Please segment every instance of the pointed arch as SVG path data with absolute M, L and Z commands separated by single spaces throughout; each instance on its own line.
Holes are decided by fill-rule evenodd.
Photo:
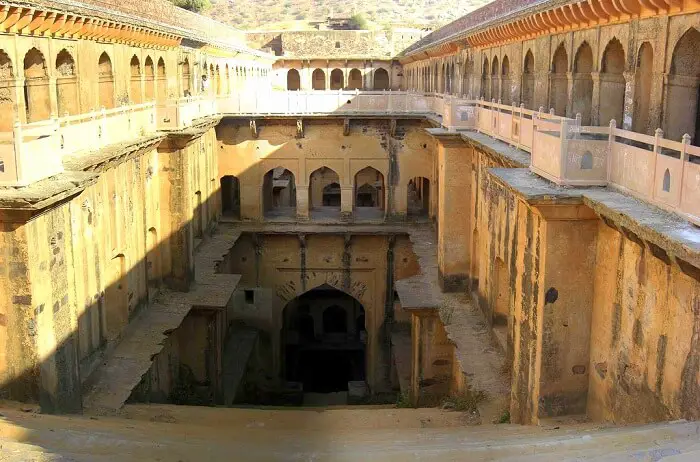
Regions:
M 43 54 L 36 48 L 31 48 L 24 57 L 24 75 L 25 81 L 24 90 L 26 109 L 26 118 L 27 122 L 33 122 L 42 120 L 46 120 L 50 118 L 50 110 L 49 81 L 46 61 Z
M 534 56 L 530 48 L 528 49 L 525 56 L 523 64 L 523 72 L 521 92 L 521 102 L 525 108 L 534 110 L 534 100 L 535 78 L 534 72 L 535 69 Z
M 491 65 L 491 86 L 490 84 L 491 91 L 491 98 L 496 100 L 500 99 L 500 88 L 499 84 L 500 76 L 499 77 L 500 71 L 499 60 L 497 56 L 494 56 Z
M 100 56 L 98 63 L 99 87 L 99 92 L 98 105 L 106 109 L 110 109 L 115 107 L 114 86 L 114 80 L 112 64 L 111 60 L 107 52 L 103 52 Z
M 344 79 L 344 75 L 342 69 L 336 68 L 331 71 L 330 76 L 330 90 L 340 90 L 344 88 L 345 84 Z
M 287 91 L 299 91 L 301 86 L 300 81 L 300 75 L 298 70 L 292 68 L 287 71 Z
M 144 66 L 145 94 L 145 101 L 149 102 L 155 100 L 155 70 L 154 63 L 151 57 L 147 55 Z
M 361 90 L 363 87 L 363 80 L 361 70 L 354 68 L 349 71 L 347 88 L 350 90 L 356 90 L 354 89 Z
M 375 168 L 369 166 L 358 171 L 354 178 L 354 203 L 355 207 L 368 207 L 383 210 L 385 205 L 385 198 L 384 175 Z
M 386 69 L 379 68 L 374 71 L 374 90 L 387 90 L 390 88 L 389 75 Z
M 617 38 L 612 38 L 604 50 L 601 64 L 600 85 L 600 91 L 599 124 L 604 126 L 608 124 L 612 118 L 616 121 L 618 126 L 623 127 L 624 106 L 625 94 L 625 80 L 623 74 L 625 67 L 625 53 L 622 45 Z
M 691 137 L 693 145 L 700 146 L 700 124 L 698 120 L 700 116 L 700 93 L 699 89 L 700 75 L 700 59 L 698 59 L 698 50 L 700 50 L 700 32 L 696 27 L 691 27 L 682 35 L 676 44 L 673 51 L 670 68 L 665 90 L 666 98 L 664 120 L 665 137 L 677 141 L 681 139 L 684 134 L 688 133 Z
M 130 65 L 130 73 L 131 77 L 130 86 L 130 100 L 132 104 L 141 104 L 143 101 L 142 89 L 141 80 L 141 69 L 140 62 L 137 56 L 135 55 L 131 58 Z
M 165 102 L 168 98 L 166 66 L 164 60 L 161 56 L 158 60 L 156 71 L 156 91 L 157 101 L 161 103 Z
M 557 48 L 552 59 L 552 68 L 550 76 L 550 95 L 549 106 L 554 109 L 555 113 L 560 116 L 565 116 L 568 99 L 568 82 L 567 78 L 568 64 L 568 54 L 562 42 Z
M 9 56 L 4 50 L 0 49 L 0 92 L 7 96 L 4 98 L 0 98 L 0 131 L 11 131 L 13 127 L 15 119 L 15 94 L 14 90 L 15 84 L 15 75 L 13 63 Z
M 504 55 L 501 66 L 501 91 L 500 98 L 503 104 L 510 105 L 511 103 L 511 81 L 510 77 L 511 73 L 509 59 L 507 55 Z
M 267 171 L 263 178 L 262 197 L 263 213 L 266 218 L 295 217 L 297 200 L 295 177 L 294 173 L 281 165 Z
M 653 48 L 650 42 L 644 42 L 640 47 L 637 56 L 635 71 L 635 87 L 634 108 L 633 125 L 632 129 L 637 132 L 651 134 L 654 128 L 650 126 L 650 117 L 653 70 L 653 65 L 654 55 Z
M 192 91 L 191 82 L 191 73 L 189 59 L 185 58 L 181 65 L 181 76 L 182 96 L 191 96 Z
M 323 166 L 313 171 L 309 177 L 309 205 L 310 209 L 318 209 L 324 207 L 340 207 L 341 203 L 340 178 L 338 174 L 333 169 Z
M 75 62 L 72 56 L 66 49 L 62 49 L 58 54 L 56 60 L 56 69 L 57 73 L 56 82 L 56 91 L 58 116 L 70 115 L 74 115 L 79 113 L 78 94 L 78 87 L 75 66 Z
M 593 84 L 592 74 L 594 63 L 592 48 L 585 40 L 579 47 L 575 55 L 574 64 L 572 106 L 572 115 L 581 114 L 581 121 L 582 125 L 591 125 L 592 121 L 592 116 L 591 112 L 592 108 Z
M 313 71 L 312 76 L 312 90 L 326 90 L 326 78 L 325 73 L 322 69 L 318 68 Z

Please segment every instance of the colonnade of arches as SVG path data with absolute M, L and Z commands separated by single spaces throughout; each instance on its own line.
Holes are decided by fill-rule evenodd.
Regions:
M 700 63 L 697 53 L 700 48 L 700 31 L 692 26 L 673 44 L 671 57 L 663 75 L 657 72 L 655 62 L 660 54 L 649 41 L 641 41 L 633 51 L 629 51 L 618 38 L 614 37 L 602 46 L 602 52 L 597 59 L 592 45 L 584 40 L 571 51 L 562 43 L 556 46 L 547 63 L 549 73 L 539 78 L 546 78 L 546 93 L 545 110 L 553 109 L 556 115 L 574 117 L 579 113 L 583 125 L 608 125 L 613 118 L 619 127 L 652 135 L 657 126 L 652 126 L 652 92 L 655 85 L 663 88 L 660 124 L 666 138 L 679 141 L 685 132 L 690 134 L 693 144 L 700 143 L 699 103 Z M 496 56 L 484 56 L 479 64 L 480 74 L 475 75 L 473 57 L 461 55 L 443 63 L 427 62 L 406 68 L 407 88 L 420 91 L 449 93 L 500 101 L 504 104 L 523 104 L 526 109 L 536 110 L 536 68 L 538 52 L 532 49 L 524 49 L 521 63 L 516 68 L 506 53 Z M 632 102 L 626 109 L 626 101 Z
M 54 63 L 49 63 L 42 51 L 35 47 L 28 50 L 24 56 L 21 71 L 16 69 L 8 53 L 0 48 L 0 131 L 11 131 L 16 119 L 29 123 L 67 115 L 75 115 L 81 113 L 78 64 L 71 51 L 65 48 L 58 52 Z M 118 77 L 110 54 L 104 50 L 95 61 L 97 82 L 97 107 L 91 107 L 90 110 L 151 102 L 164 103 L 167 99 L 179 96 L 187 96 L 203 92 L 213 95 L 226 95 L 249 79 L 260 79 L 269 77 L 269 70 L 255 67 L 249 68 L 224 64 L 204 63 L 201 73 L 203 81 L 208 80 L 208 84 L 195 85 L 193 69 L 187 57 L 173 70 L 179 77 L 180 95 L 169 89 L 166 61 L 163 56 L 147 54 L 144 58 L 133 54 L 129 61 L 126 94 L 118 95 L 115 83 Z M 22 113 L 17 113 L 17 108 L 22 108 Z
M 363 75 L 361 70 L 356 68 L 348 69 L 347 76 L 343 69 L 337 68 L 331 69 L 327 77 L 326 69 L 316 68 L 311 72 L 311 90 L 360 90 L 365 89 L 365 84 Z M 373 82 L 371 90 L 387 90 L 391 88 L 390 78 L 387 70 L 383 68 L 378 68 L 373 71 Z M 296 69 L 291 69 L 287 70 L 286 81 L 286 89 L 290 91 L 297 91 L 302 89 L 302 80 L 300 72 Z
M 297 179 L 294 173 L 281 165 L 267 171 L 263 176 L 261 191 L 262 215 L 266 218 L 293 218 L 297 216 Z M 384 174 L 369 165 L 354 174 L 351 187 L 352 193 L 352 209 L 362 217 L 375 218 L 382 216 L 387 207 L 387 193 Z M 308 177 L 308 206 L 310 211 L 340 212 L 342 201 L 342 182 L 337 172 L 331 168 L 323 166 L 311 172 Z M 428 217 L 431 205 L 430 198 L 430 179 L 423 177 L 411 177 L 406 182 L 406 214 L 410 217 Z M 242 203 L 240 181 L 236 176 L 226 175 L 221 178 L 221 203 L 223 215 L 237 219 L 241 219 L 241 207 Z

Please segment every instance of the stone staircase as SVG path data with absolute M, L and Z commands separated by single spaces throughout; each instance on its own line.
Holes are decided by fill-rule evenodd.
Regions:
M 103 415 L 115 413 L 122 407 L 151 365 L 155 356 L 161 351 L 168 334 L 179 326 L 192 307 L 199 307 L 217 309 L 225 309 L 240 279 L 239 275 L 216 273 L 216 264 L 238 239 L 239 233 L 230 230 L 218 233 L 198 243 L 195 258 L 195 279 L 188 292 L 177 292 L 166 290 L 157 295 L 154 302 L 140 313 L 126 328 L 120 340 L 85 382 L 83 398 L 83 408 L 86 413 Z

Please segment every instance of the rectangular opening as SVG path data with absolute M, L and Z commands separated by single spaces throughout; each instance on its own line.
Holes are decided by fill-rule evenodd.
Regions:
M 255 302 L 255 292 L 254 290 L 246 289 L 244 292 L 245 298 L 245 302 L 248 304 L 254 304 Z

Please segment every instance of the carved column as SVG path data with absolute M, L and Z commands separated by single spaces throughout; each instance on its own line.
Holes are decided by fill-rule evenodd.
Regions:
M 601 76 L 599 72 L 592 72 L 591 76 L 593 83 L 592 95 L 591 110 L 591 120 L 590 122 L 592 126 L 596 126 L 602 124 L 600 123 L 606 124 L 610 121 L 600 121 L 600 102 L 601 80 Z
M 573 92 L 574 86 L 574 75 L 571 71 L 566 73 L 567 83 L 567 101 L 565 114 L 567 117 L 574 118 L 576 114 L 573 114 L 573 98 L 574 90 Z
M 622 74 L 625 80 L 624 106 L 623 113 L 622 128 L 625 130 L 632 130 L 632 128 L 634 117 L 634 100 L 636 88 L 636 73 L 627 71 Z

